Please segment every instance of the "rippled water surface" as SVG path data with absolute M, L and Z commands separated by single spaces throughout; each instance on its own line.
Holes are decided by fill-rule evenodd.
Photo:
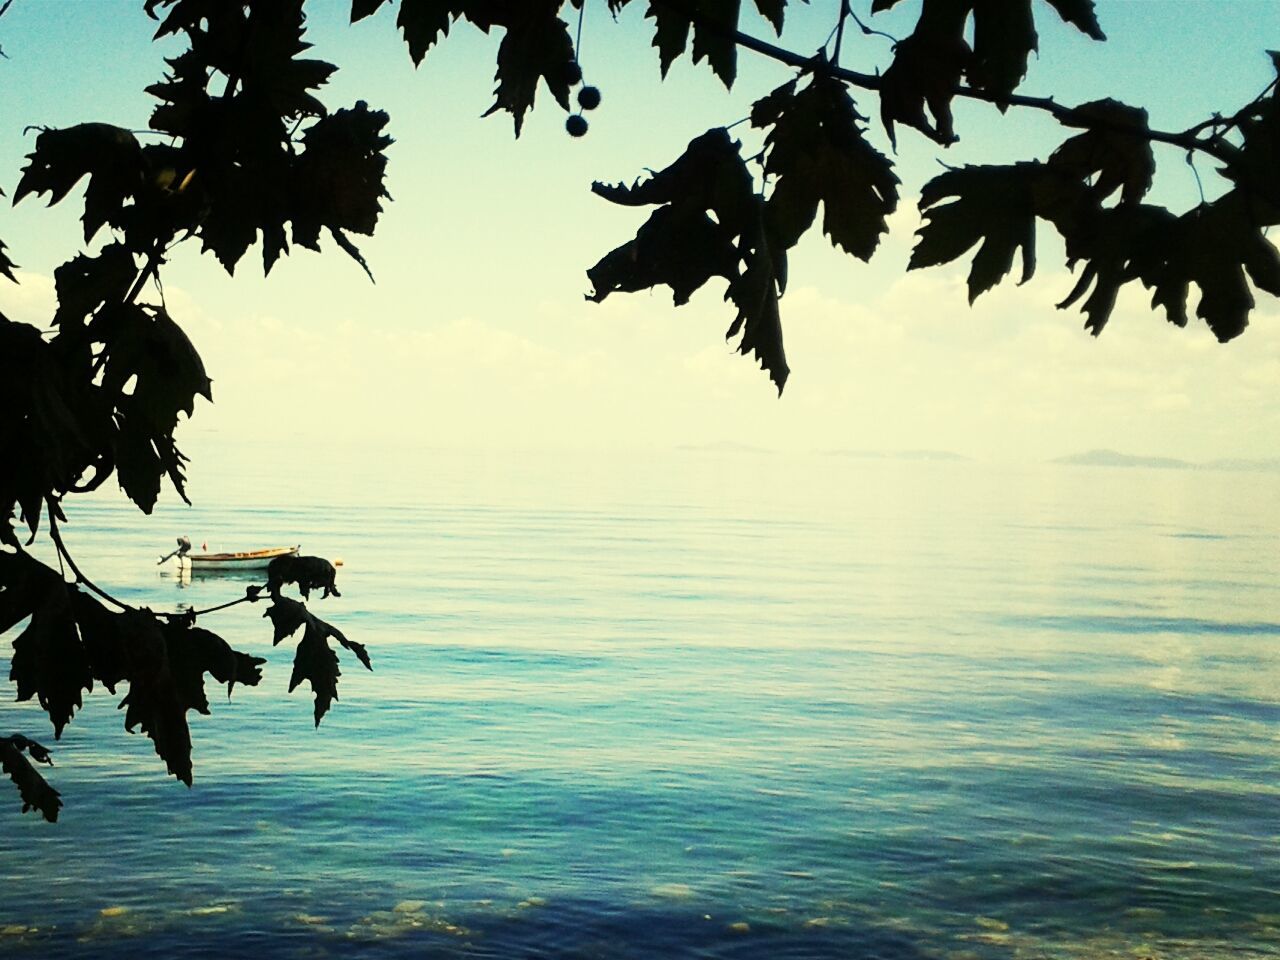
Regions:
M 167 776 L 145 737 L 125 735 L 114 697 L 99 689 L 56 745 L 35 704 L 0 703 L 0 730 L 21 730 L 56 746 L 52 779 L 67 803 L 57 826 L 17 814 L 16 794 L 0 792 L 0 954 L 18 957 L 891 957 L 910 958 L 1280 957 L 1280 476 L 1273 474 L 988 465 L 686 451 L 645 457 L 410 455 L 399 451 L 196 450 L 192 509 L 168 503 L 147 521 L 114 496 L 74 505 L 65 536 L 86 571 L 125 599 L 163 609 L 210 605 L 243 593 L 244 580 L 199 578 L 184 587 L 153 563 L 180 532 L 226 550 L 301 541 L 304 551 L 342 557 L 341 595 L 312 605 L 372 651 L 373 674 L 344 652 L 339 702 L 316 732 L 305 690 L 286 695 L 292 651 L 273 647 L 259 608 L 242 605 L 201 621 L 237 646 L 270 659 L 263 686 L 212 698 L 213 717 L 192 716 L 197 781 L 190 791 Z

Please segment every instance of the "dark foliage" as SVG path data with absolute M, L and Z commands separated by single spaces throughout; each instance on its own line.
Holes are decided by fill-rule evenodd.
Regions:
M 311 556 L 281 556 L 273 559 L 268 566 L 268 579 L 267 588 L 273 597 L 278 599 L 281 587 L 288 583 L 296 584 L 304 598 L 308 598 L 312 589 L 323 589 L 322 599 L 332 596 L 341 596 L 335 585 L 336 570 L 333 564 L 323 558 Z
M 969 301 L 1003 281 L 1020 258 L 1022 283 L 1035 273 L 1037 232 L 1046 223 L 1061 235 L 1075 281 L 1059 306 L 1079 306 L 1091 334 L 1104 330 L 1123 286 L 1140 282 L 1170 322 L 1185 327 L 1191 311 L 1225 342 L 1246 329 L 1259 291 L 1280 296 L 1280 257 L 1265 231 L 1280 222 L 1280 106 L 1275 79 L 1250 103 L 1179 132 L 1153 130 L 1145 110 L 1106 98 L 1073 107 L 1018 92 L 1044 29 L 1070 27 L 1099 42 L 1105 38 L 1092 0 L 868 0 L 831 5 L 832 35 L 817 52 L 788 50 L 752 35 L 759 28 L 782 35 L 787 0 L 648 0 L 634 17 L 651 37 L 660 76 L 685 55 L 733 88 L 742 51 L 769 56 L 795 70 L 794 80 L 753 94 L 747 152 L 723 125 L 692 137 L 680 157 L 632 185 L 594 183 L 593 192 L 619 206 L 649 208 L 633 236 L 588 269 L 592 301 L 666 285 L 678 307 L 715 279 L 731 311 L 728 332 L 782 390 L 789 374 L 781 313 L 790 252 L 819 220 L 832 246 L 863 261 L 874 255 L 899 196 L 894 162 L 872 139 L 911 130 L 943 147 L 958 139 L 953 106 L 960 97 L 1047 113 L 1069 132 L 1047 158 L 948 169 L 920 187 L 922 223 L 909 269 L 949 264 L 969 255 Z M 58 533 L 68 499 L 114 479 L 141 510 L 151 512 L 166 478 L 184 499 L 186 459 L 175 441 L 178 423 L 213 392 L 201 357 L 165 304 L 158 277 L 173 246 L 195 238 L 230 274 L 257 243 L 265 273 L 295 246 L 320 251 L 322 234 L 369 272 L 353 238 L 375 232 L 384 203 L 388 116 L 361 101 L 332 111 L 319 96 L 337 67 L 307 56 L 303 0 L 140 0 L 163 36 L 180 37 L 186 46 L 151 87 L 154 142 L 114 125 L 91 122 L 37 133 L 13 199 L 80 200 L 83 244 L 55 273 L 57 308 L 46 331 L 0 317 L 0 632 L 16 629 L 11 674 L 19 699 L 38 701 L 58 737 L 97 682 L 113 693 L 124 682 L 125 726 L 148 734 L 171 773 L 190 784 L 192 771 L 187 711 L 209 712 L 204 675 L 228 686 L 258 683 L 262 660 L 234 651 L 190 615 L 159 614 L 113 601 L 79 570 Z M 495 38 L 493 112 L 510 114 L 517 137 L 542 90 L 565 112 L 584 73 L 569 25 L 589 11 L 579 0 L 351 0 L 353 23 L 387 10 L 416 65 L 461 23 Z M 332 564 L 309 556 L 274 562 L 266 583 L 223 607 L 269 595 L 275 643 L 302 630 L 289 686 L 311 683 L 317 723 L 337 697 L 337 642 L 369 667 L 367 651 L 280 591 L 287 584 L 337 597 Z M 1156 171 L 1156 147 L 1207 159 L 1226 187 L 1181 213 L 1146 202 Z M 918 13 L 912 32 L 895 42 L 885 69 L 852 70 L 849 43 L 857 4 L 869 15 L 909 2 Z M 30 764 L 49 760 L 40 744 L 18 735 L 0 739 L 0 758 L 28 808 L 55 820 L 61 801 Z M 23 552 L 44 523 L 74 583 Z M 869 129 L 852 96 L 877 97 L 880 131 Z M 576 102 L 583 111 L 602 107 L 598 89 L 581 87 Z M 0 276 L 14 282 L 16 265 L 0 242 Z M 567 133 L 586 134 L 587 119 L 571 112 Z M 608 0 L 615 18 L 629 0 Z

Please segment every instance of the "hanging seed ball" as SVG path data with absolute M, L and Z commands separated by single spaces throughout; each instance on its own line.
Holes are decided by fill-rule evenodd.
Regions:
M 583 75 L 580 65 L 576 62 L 569 62 L 565 68 L 565 81 L 571 86 L 578 84 L 582 81 Z
M 570 136 L 577 138 L 585 135 L 588 129 L 588 123 L 585 117 L 579 114 L 573 114 L 568 117 L 566 121 L 565 127 Z
M 578 92 L 577 99 L 580 107 L 584 110 L 592 110 L 596 108 L 600 105 L 602 99 L 601 94 L 598 88 L 593 86 L 585 86 Z

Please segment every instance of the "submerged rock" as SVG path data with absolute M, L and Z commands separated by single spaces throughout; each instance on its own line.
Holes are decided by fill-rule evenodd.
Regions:
M 649 892 L 653 896 L 666 899 L 687 899 L 694 896 L 694 891 L 691 886 L 681 883 L 664 883 L 652 887 Z

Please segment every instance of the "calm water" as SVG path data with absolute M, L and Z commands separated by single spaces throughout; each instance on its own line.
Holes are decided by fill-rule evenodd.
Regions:
M 244 581 L 201 579 L 184 588 L 153 563 L 179 532 L 227 549 L 300 541 L 306 551 L 344 558 L 336 597 L 312 606 L 372 650 L 373 674 L 344 653 L 341 700 L 316 732 L 305 692 L 286 695 L 292 649 L 274 648 L 260 608 L 241 606 L 203 621 L 241 648 L 270 658 L 263 686 L 212 699 L 214 717 L 192 716 L 197 781 L 191 791 L 169 778 L 144 737 L 124 735 L 113 696 L 97 691 L 57 745 L 34 704 L 0 703 L 0 730 L 22 730 L 56 747 L 53 781 L 67 803 L 57 826 L 20 815 L 8 784 L 0 798 L 0 954 L 17 957 L 872 957 L 917 958 L 1280 957 L 1280 475 L 906 462 L 690 451 L 645 458 L 415 456 L 393 451 L 218 451 L 196 449 L 194 509 L 165 505 L 147 522 L 114 496 L 76 505 L 66 537 L 86 568 L 125 599 L 159 608 L 211 604 L 241 594 Z

